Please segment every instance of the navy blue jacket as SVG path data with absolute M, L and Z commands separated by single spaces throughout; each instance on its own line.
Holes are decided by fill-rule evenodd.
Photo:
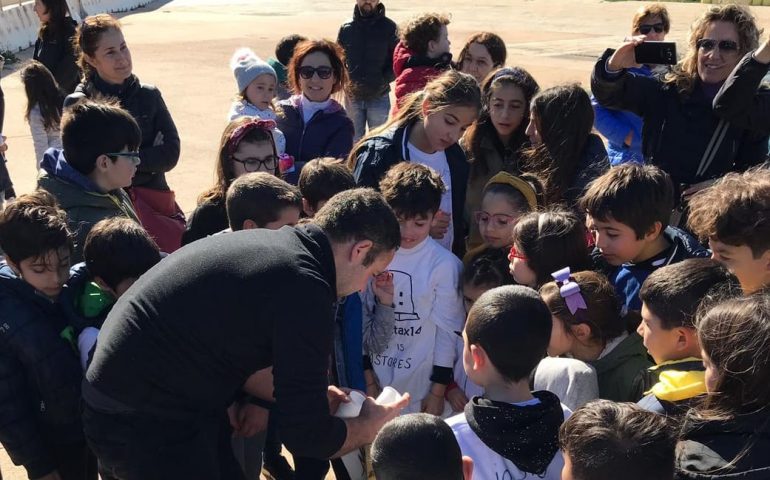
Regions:
M 629 310 L 641 311 L 642 302 L 639 297 L 639 292 L 643 283 L 652 272 L 661 267 L 682 261 L 689 258 L 706 258 L 710 256 L 709 251 L 705 248 L 694 238 L 686 232 L 675 227 L 667 226 L 662 234 L 671 246 L 668 250 L 653 258 L 636 264 L 628 263 L 618 266 L 611 266 L 604 261 L 597 246 L 591 254 L 596 268 L 607 276 L 610 281 L 614 286 L 619 298 Z
M 84 442 L 79 410 L 81 371 L 74 347 L 61 336 L 67 325 L 59 304 L 38 293 L 34 288 L 16 276 L 3 261 L 0 265 L 0 441 L 15 464 L 24 466 L 30 478 L 37 478 L 49 473 L 57 468 L 57 461 L 52 451 L 54 445 L 74 445 Z
M 359 146 L 355 154 L 354 177 L 358 186 L 369 187 L 379 190 L 379 182 L 390 168 L 397 163 L 410 160 L 407 144 L 413 123 L 391 129 L 367 140 Z M 454 231 L 454 239 L 453 252 L 462 258 L 467 230 L 464 219 L 465 198 L 469 172 L 469 165 L 465 153 L 459 145 L 456 143 L 445 150 L 451 177 L 452 207 Z
M 295 95 L 278 103 L 277 127 L 284 133 L 286 140 L 286 153 L 292 156 L 295 161 L 295 171 L 285 175 L 286 181 L 296 185 L 298 180 L 301 169 L 308 161 L 321 157 L 346 158 L 352 149 L 354 132 L 353 124 L 342 106 L 332 99 L 329 106 L 324 110 L 316 112 L 312 118 L 306 124 L 303 117 L 301 101 L 301 95 Z

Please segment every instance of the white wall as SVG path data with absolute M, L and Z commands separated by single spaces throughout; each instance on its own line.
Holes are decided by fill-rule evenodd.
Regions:
M 39 27 L 39 21 L 33 10 L 33 1 L 20 5 L 4 7 L 0 14 L 0 50 L 19 51 L 34 45 Z M 149 4 L 153 0 L 67 0 L 73 18 L 79 22 L 85 16 L 100 13 L 108 13 L 126 11 Z

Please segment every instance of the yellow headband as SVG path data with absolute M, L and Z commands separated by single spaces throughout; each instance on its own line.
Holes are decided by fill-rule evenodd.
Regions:
M 531 210 L 536 210 L 538 206 L 536 192 L 532 185 L 521 178 L 504 171 L 501 171 L 492 177 L 487 183 L 484 188 L 484 190 L 495 184 L 503 184 L 508 185 L 519 191 L 525 198 Z

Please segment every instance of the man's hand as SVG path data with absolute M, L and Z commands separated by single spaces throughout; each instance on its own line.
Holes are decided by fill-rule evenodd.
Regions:
M 248 403 L 240 404 L 235 402 L 228 410 L 228 416 L 235 435 L 243 437 L 251 437 L 260 432 L 266 430 L 269 415 L 269 411 L 262 407 Z
M 430 236 L 435 239 L 443 239 L 446 234 L 448 230 L 451 217 L 448 213 L 443 211 L 444 210 L 439 210 L 434 217 L 431 227 L 430 232 Z
M 345 388 L 341 388 L 334 386 L 330 385 L 327 390 L 327 397 L 329 405 L 329 410 L 331 415 L 335 415 L 341 403 L 348 403 L 351 401 L 348 395 L 350 389 Z

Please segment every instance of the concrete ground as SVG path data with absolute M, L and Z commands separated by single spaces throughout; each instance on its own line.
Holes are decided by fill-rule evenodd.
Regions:
M 176 190 L 179 202 L 186 213 L 194 209 L 196 196 L 213 183 L 213 170 L 219 138 L 226 123 L 225 116 L 236 89 L 233 77 L 228 65 L 231 54 L 237 47 L 248 46 L 264 57 L 271 56 L 277 39 L 291 33 L 301 33 L 307 36 L 336 38 L 339 25 L 351 16 L 354 0 L 158 0 L 147 7 L 121 15 L 126 39 L 132 52 L 134 71 L 142 81 L 154 84 L 160 88 L 180 132 L 182 148 L 179 164 L 168 176 L 170 185 Z M 544 88 L 562 82 L 580 82 L 587 87 L 593 62 L 606 47 L 615 46 L 627 35 L 632 14 L 642 3 L 632 1 L 612 2 L 588 0 L 444 0 L 439 3 L 427 3 L 410 0 L 386 0 L 387 14 L 398 23 L 426 10 L 436 10 L 453 14 L 449 30 L 453 53 L 457 55 L 467 37 L 477 30 L 495 31 L 505 39 L 508 49 L 508 64 L 521 66 L 529 70 Z M 2 80 L 6 101 L 5 133 L 8 137 L 9 168 L 18 193 L 34 189 L 36 175 L 32 141 L 23 116 L 26 100 L 17 72 L 19 64 L 5 67 Z M 695 3 L 668 3 L 673 25 L 669 38 L 679 42 L 680 53 L 684 53 L 688 27 L 706 6 Z M 0 452 L 0 463 L 5 479 L 26 479 L 22 469 L 13 468 L 4 452 Z M 770 8 L 754 7 L 761 26 L 770 24 Z M 32 54 L 28 49 L 20 55 L 27 60 Z

